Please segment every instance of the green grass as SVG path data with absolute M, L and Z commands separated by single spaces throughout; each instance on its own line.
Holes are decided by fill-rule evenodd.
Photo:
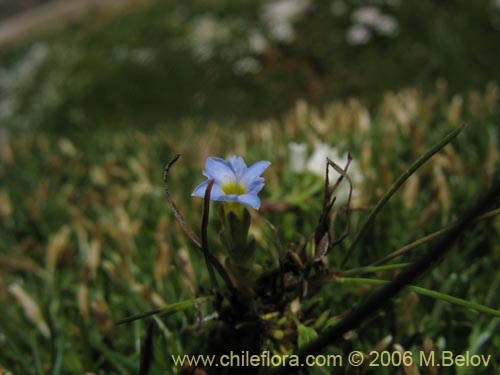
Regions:
M 20 135 L 2 149 L 0 203 L 1 220 L 0 291 L 2 310 L 0 317 L 0 366 L 16 373 L 136 373 L 139 366 L 141 342 L 146 331 L 147 319 L 117 326 L 113 322 L 169 304 L 178 312 L 153 319 L 152 374 L 161 371 L 177 372 L 169 355 L 200 352 L 205 335 L 216 326 L 214 322 L 197 323 L 198 317 L 213 313 L 213 305 L 194 302 L 195 309 L 179 311 L 193 305 L 193 297 L 210 294 L 203 256 L 194 249 L 176 223 L 163 195 L 162 176 L 163 166 L 177 153 L 184 154 L 173 168 L 169 179 L 172 195 L 190 226 L 200 233 L 202 202 L 189 194 L 202 179 L 203 162 L 208 155 L 226 156 L 232 153 L 244 155 L 249 162 L 264 159 L 272 161 L 262 196 L 268 208 L 254 214 L 252 230 L 259 243 L 257 260 L 262 266 L 275 264 L 276 244 L 268 220 L 277 228 L 283 246 L 312 238 L 321 207 L 321 178 L 311 174 L 295 175 L 289 171 L 287 148 L 288 141 L 306 141 L 311 148 L 315 137 L 350 152 L 361 165 L 364 178 L 355 207 L 372 206 L 410 164 L 458 124 L 449 120 L 452 106 L 446 99 L 404 91 L 395 99 L 388 96 L 378 111 L 372 112 L 370 126 L 365 129 L 359 116 L 366 108 L 349 103 L 333 103 L 323 113 L 301 104 L 280 123 L 251 123 L 236 136 L 225 127 L 211 126 L 203 130 L 184 122 L 179 135 L 161 127 L 146 132 L 99 130 L 93 136 L 65 138 L 41 133 Z M 446 226 L 489 185 L 498 169 L 498 100 L 491 101 L 493 89 L 465 102 L 459 118 L 468 122 L 465 132 L 415 173 L 418 185 L 408 182 L 389 202 L 360 241 L 348 263 L 350 268 L 366 266 L 408 243 Z M 493 374 L 499 364 L 500 340 L 495 334 L 498 318 L 448 303 L 454 298 L 434 299 L 432 292 L 419 297 L 410 290 L 388 305 L 333 351 L 353 349 L 368 351 L 390 333 L 406 350 L 419 351 L 426 337 L 438 347 L 459 354 L 467 350 L 493 355 L 494 365 L 473 370 L 478 374 Z M 442 264 L 416 284 L 420 287 L 447 295 L 498 310 L 498 273 L 496 267 L 500 258 L 498 217 L 480 223 L 473 231 L 465 235 Z M 303 331 L 312 326 L 319 334 L 365 298 L 370 289 L 346 283 L 324 284 L 317 293 L 301 302 L 302 313 L 292 317 L 300 320 Z M 264 345 L 271 350 L 295 350 L 297 343 L 295 322 L 268 317 L 269 324 L 280 333 L 282 339 L 270 338 Z M 352 213 L 351 236 L 327 256 L 331 270 L 338 268 L 352 238 L 368 215 L 367 208 Z M 218 224 L 214 216 L 209 223 L 209 246 L 219 257 Z M 383 267 L 370 275 L 371 279 L 390 279 L 398 269 Z M 394 262 L 412 262 L 423 248 L 417 248 Z M 294 205 L 304 201 L 297 208 L 275 211 L 276 204 Z M 343 230 L 341 209 L 335 232 Z M 379 370 L 381 374 L 393 373 L 391 368 Z M 288 307 L 279 314 L 291 315 Z M 32 301 L 18 292 L 22 288 Z
M 164 166 L 179 152 L 182 156 L 169 173 L 169 190 L 190 227 L 198 234 L 202 223 L 202 200 L 190 196 L 194 187 L 204 179 L 201 173 L 207 156 L 242 155 L 248 163 L 269 159 L 261 211 L 252 213 L 252 232 L 258 243 L 256 262 L 267 271 L 275 270 L 284 251 L 290 283 L 303 279 L 314 252 L 313 237 L 323 203 L 323 178 L 307 171 L 296 175 L 290 169 L 289 142 L 306 142 L 309 157 L 318 140 L 350 154 L 363 173 L 352 206 L 350 236 L 325 257 L 329 271 L 344 271 L 343 278 L 311 279 L 308 298 L 298 299 L 299 287 L 283 296 L 281 303 L 257 296 L 264 339 L 261 347 L 276 353 L 290 353 L 322 333 L 365 300 L 373 289 L 389 280 L 428 249 L 433 241 L 414 242 L 447 227 L 498 178 L 500 104 L 498 62 L 499 13 L 486 0 L 441 2 L 426 0 L 379 7 L 398 20 L 399 32 L 391 37 L 376 35 L 367 45 L 351 46 L 345 40 L 355 2 L 347 1 L 347 13 L 336 17 L 330 9 L 332 1 L 319 1 L 294 24 L 296 38 L 290 43 L 273 42 L 259 14 L 261 2 L 240 0 L 223 2 L 201 1 L 188 5 L 178 1 L 154 1 L 128 8 L 114 16 L 101 16 L 73 24 L 63 32 L 37 35 L 38 48 L 27 43 L 2 49 L 0 67 L 7 73 L 0 76 L 0 122 L 10 128 L 10 141 L 0 147 L 0 372 L 47 374 L 133 374 L 150 366 L 150 373 L 180 373 L 169 355 L 211 352 L 216 342 L 232 346 L 231 335 L 220 324 L 231 310 L 213 295 L 203 257 L 178 226 L 164 196 L 162 176 Z M 369 352 L 391 334 L 394 343 L 416 354 L 426 348 L 493 355 L 490 367 L 473 369 L 474 374 L 494 374 L 499 365 L 498 300 L 500 249 L 500 222 L 496 216 L 481 221 L 455 244 L 445 261 L 329 349 L 329 353 Z M 406 170 L 432 146 L 465 122 L 466 128 L 459 136 L 411 175 L 359 237 L 355 237 L 375 205 Z M 230 28 L 229 37 L 217 40 L 211 57 L 201 60 L 191 48 L 189 35 L 201 17 L 209 15 Z M 209 248 L 223 261 L 218 235 L 217 204 L 213 202 L 208 229 Z M 269 42 L 261 53 L 249 53 L 248 30 L 260 30 Z M 249 55 L 262 65 L 258 74 L 234 72 L 235 63 Z M 333 231 L 337 239 L 346 227 L 345 211 L 335 206 L 337 215 Z M 471 368 L 443 368 L 437 374 L 468 374 Z M 372 265 L 400 248 L 404 254 L 380 265 Z M 395 368 L 378 368 L 376 374 L 395 374 Z M 208 319 L 217 307 L 223 319 Z M 346 270 L 340 266 L 352 247 Z M 431 369 L 420 367 L 420 374 L 434 374 Z M 318 367 L 310 373 L 331 373 Z

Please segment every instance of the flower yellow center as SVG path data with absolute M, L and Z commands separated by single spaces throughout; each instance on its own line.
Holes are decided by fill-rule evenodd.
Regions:
M 245 189 L 244 185 L 231 181 L 222 185 L 222 190 L 223 190 L 225 194 L 231 194 L 242 195 L 245 193 Z

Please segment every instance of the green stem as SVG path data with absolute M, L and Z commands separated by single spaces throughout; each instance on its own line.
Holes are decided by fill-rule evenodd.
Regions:
M 445 137 L 426 152 L 411 165 L 394 183 L 381 198 L 374 208 L 354 239 L 347 251 L 341 264 L 341 269 L 343 268 L 348 260 L 357 244 L 364 235 L 380 211 L 395 193 L 414 172 L 440 150 L 450 142 L 464 129 L 465 124 L 456 128 Z
M 406 288 L 416 293 L 447 302 L 483 313 L 489 314 L 495 317 L 500 317 L 500 310 L 491 308 L 478 303 L 472 302 L 459 298 L 448 295 L 443 293 L 412 285 L 407 285 Z M 376 279 L 361 278 L 339 277 L 334 281 L 345 283 L 367 285 L 384 285 L 389 283 L 391 281 Z
M 38 375 L 43 375 L 42 365 L 41 362 L 37 345 L 36 338 L 31 339 L 31 347 L 34 365 L 35 369 L 35 373 Z
M 56 340 L 56 355 L 55 360 L 54 360 L 51 374 L 54 375 L 59 375 L 60 373 L 62 361 L 63 357 L 65 340 L 64 337 L 61 337 Z
M 214 296 L 206 296 L 204 297 L 200 297 L 195 299 L 182 301 L 174 303 L 164 306 L 160 308 L 154 309 L 147 312 L 130 316 L 118 321 L 114 324 L 119 325 L 131 322 L 137 320 L 146 318 L 158 314 L 163 315 L 168 314 L 172 314 L 192 308 L 199 304 L 204 303 L 214 298 Z
M 409 265 L 411 263 L 396 263 L 398 264 L 393 264 L 381 266 L 370 266 L 354 268 L 346 271 L 341 274 L 344 276 L 348 276 L 365 274 L 391 270 L 403 268 Z

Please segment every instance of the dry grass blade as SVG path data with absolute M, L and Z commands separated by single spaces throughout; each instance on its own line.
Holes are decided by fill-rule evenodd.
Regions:
M 328 159 L 328 164 L 332 166 L 341 176 L 338 179 L 331 191 L 333 194 L 341 182 L 344 177 L 349 183 L 349 190 L 347 202 L 346 207 L 346 225 L 344 231 L 341 236 L 330 245 L 330 249 L 340 243 L 349 235 L 350 229 L 350 220 L 349 222 L 350 214 L 350 204 L 352 197 L 353 184 L 351 179 L 347 173 L 348 168 L 352 160 L 351 154 L 348 154 L 348 162 L 343 170 L 337 166 L 332 161 Z
M 22 308 L 26 317 L 34 324 L 42 335 L 46 338 L 50 338 L 51 334 L 50 330 L 44 318 L 41 310 L 39 306 L 35 300 L 23 289 L 16 283 L 9 285 L 8 290 L 10 293 L 17 301 Z
M 29 258 L 16 255 L 6 255 L 0 254 L 0 267 L 6 272 L 27 271 L 32 273 L 40 277 L 44 277 L 47 276 L 47 271 L 39 266 L 36 262 Z

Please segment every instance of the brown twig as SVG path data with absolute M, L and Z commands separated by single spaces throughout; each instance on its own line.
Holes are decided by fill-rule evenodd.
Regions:
M 347 212 L 347 222 L 345 231 L 338 240 L 332 241 L 329 222 L 330 222 L 329 216 L 336 199 L 333 195 L 336 190 L 344 178 L 348 181 L 349 185 L 348 207 L 350 203 L 352 195 L 352 182 L 347 173 L 347 171 L 352 160 L 350 154 L 348 154 L 348 160 L 344 169 L 328 158 L 327 159 L 325 178 L 324 197 L 322 210 L 314 236 L 316 248 L 315 261 L 319 261 L 329 251 L 336 245 L 344 240 L 347 236 L 349 232 L 349 209 Z M 329 167 L 332 167 L 336 172 L 340 174 L 334 186 L 330 188 L 329 183 Z
M 195 245 L 201 249 L 201 241 L 197 236 L 189 227 L 182 215 L 173 201 L 170 195 L 167 182 L 168 173 L 172 165 L 180 158 L 181 154 L 177 154 L 167 165 L 164 170 L 163 181 L 166 198 L 169 204 L 173 211 L 175 217 L 177 221 L 181 227 L 188 237 L 192 240 Z
M 167 165 L 164 170 L 163 178 L 165 193 L 168 202 L 174 213 L 176 219 L 185 233 L 199 249 L 201 249 L 204 253 L 202 243 L 195 233 L 190 229 L 179 210 L 177 208 L 170 195 L 168 187 L 167 180 L 168 174 L 171 167 L 179 158 L 182 154 L 177 154 Z M 227 272 L 220 262 L 210 253 L 206 253 L 206 259 L 216 270 L 222 278 L 226 285 L 233 295 L 237 292 Z

